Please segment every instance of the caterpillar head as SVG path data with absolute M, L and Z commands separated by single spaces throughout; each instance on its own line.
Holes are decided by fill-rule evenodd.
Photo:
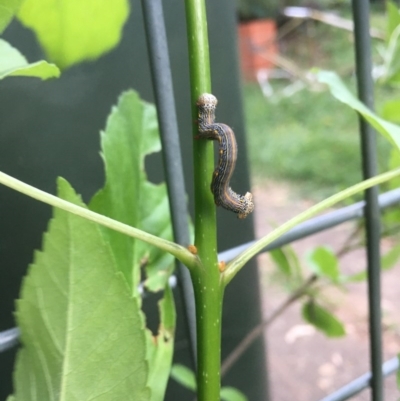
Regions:
M 198 109 L 198 120 L 200 129 L 207 130 L 207 126 L 214 123 L 215 117 L 215 112 L 217 103 L 217 99 L 214 95 L 205 93 L 201 95 L 198 99 L 197 103 Z
M 213 95 L 211 94 L 205 93 L 201 95 L 200 96 L 197 101 L 196 105 L 202 108 L 211 108 L 215 109 L 218 102 L 217 98 Z

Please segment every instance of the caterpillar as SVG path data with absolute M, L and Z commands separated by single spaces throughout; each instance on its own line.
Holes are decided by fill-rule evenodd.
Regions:
M 254 209 L 253 197 L 251 193 L 247 192 L 244 196 L 236 193 L 231 189 L 229 184 L 236 164 L 237 156 L 237 145 L 235 135 L 233 131 L 228 125 L 220 123 L 215 123 L 215 111 L 217 103 L 216 97 L 211 94 L 204 93 L 197 100 L 198 114 L 198 138 L 203 138 L 219 141 L 219 157 L 218 164 L 213 173 L 211 185 L 211 191 L 214 196 L 214 201 L 217 206 L 220 206 L 237 214 L 240 219 L 247 217 Z

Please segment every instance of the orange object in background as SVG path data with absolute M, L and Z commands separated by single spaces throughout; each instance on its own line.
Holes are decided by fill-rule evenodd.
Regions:
M 257 71 L 264 69 L 269 69 L 274 68 L 273 59 L 278 52 L 278 47 L 276 42 L 277 30 L 275 21 L 270 19 L 266 19 L 262 20 L 258 20 L 242 23 L 239 26 L 239 50 L 241 62 L 241 68 L 243 76 L 245 80 L 257 80 Z

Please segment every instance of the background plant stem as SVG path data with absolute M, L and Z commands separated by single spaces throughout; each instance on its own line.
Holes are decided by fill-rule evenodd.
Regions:
M 197 370 L 198 401 L 216 401 L 220 399 L 220 381 L 221 317 L 223 290 L 217 259 L 216 217 L 214 201 L 210 188 L 210 184 L 214 167 L 214 157 L 212 141 L 194 140 L 194 179 L 195 201 L 195 244 L 203 267 L 191 271 L 196 301 L 197 337 L 197 353 L 198 357 Z M 186 0 L 186 18 L 190 65 L 191 100 L 193 121 L 193 135 L 198 135 L 196 102 L 199 96 L 204 93 L 211 93 L 209 54 L 206 13 L 204 0 Z
M 378 185 L 400 175 L 400 168 L 397 168 L 363 181 L 331 196 L 313 206 L 289 220 L 275 229 L 270 233 L 259 240 L 240 254 L 229 263 L 223 274 L 223 280 L 225 285 L 227 285 L 246 263 L 249 260 L 269 244 L 284 234 L 297 225 L 309 219 L 317 214 L 350 197 L 357 193 L 361 192 L 368 188 Z

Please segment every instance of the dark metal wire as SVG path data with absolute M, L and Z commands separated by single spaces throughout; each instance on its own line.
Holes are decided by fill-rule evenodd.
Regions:
M 371 385 L 372 373 L 368 372 L 344 386 L 337 391 L 320 400 L 321 401 L 343 401 L 348 399 L 354 396 L 359 393 L 363 390 Z M 381 368 L 382 375 L 386 377 L 396 372 L 399 368 L 399 361 L 398 357 L 394 357 L 383 364 Z
M 188 212 L 179 138 L 171 71 L 162 4 L 162 0 L 142 0 L 142 5 L 151 70 L 160 130 L 164 166 L 166 177 L 172 222 L 175 241 L 180 244 L 186 246 L 190 244 L 190 236 L 188 222 Z M 196 328 L 194 294 L 189 272 L 182 264 L 178 262 L 178 272 L 184 300 L 184 307 L 188 324 L 190 344 L 193 360 L 196 361 Z
M 382 364 L 383 359 L 382 350 L 381 309 L 380 248 L 380 214 L 378 202 L 378 187 L 372 187 L 365 192 L 366 205 L 365 210 L 366 241 L 368 284 L 369 326 L 370 338 L 370 359 L 372 375 L 371 385 L 372 401 L 384 401 L 383 387 Z M 369 31 L 369 20 L 370 16 L 369 1 L 352 0 L 354 27 L 357 83 L 359 98 L 370 109 L 374 109 L 372 70 L 371 41 Z M 367 179 L 377 174 L 376 136 L 372 127 L 360 116 L 359 120 L 361 141 L 363 177 Z

